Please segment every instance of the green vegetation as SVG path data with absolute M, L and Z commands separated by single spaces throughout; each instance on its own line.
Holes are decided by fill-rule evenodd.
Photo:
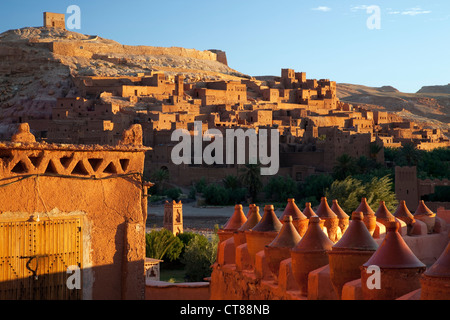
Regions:
M 152 258 L 164 260 L 161 265 L 161 280 L 171 282 L 196 281 L 201 281 L 212 274 L 210 266 L 214 263 L 217 254 L 218 238 L 216 232 L 211 239 L 199 234 L 190 232 L 182 233 L 175 236 L 165 228 L 158 231 L 154 230 L 146 234 L 146 256 Z
M 335 180 L 327 190 L 325 195 L 329 200 L 333 199 L 337 199 L 342 209 L 350 215 L 359 205 L 362 197 L 366 197 L 369 205 L 375 210 L 378 208 L 380 201 L 385 201 L 386 207 L 390 210 L 395 210 L 398 203 L 397 202 L 391 178 L 387 176 L 381 178 L 373 177 L 371 181 L 367 183 L 349 176 L 343 180 Z
M 378 207 L 380 199 L 384 201 L 391 210 L 395 204 L 394 170 L 395 166 L 406 166 L 416 165 L 419 179 L 441 179 L 445 178 L 450 179 L 450 148 L 441 148 L 430 151 L 418 150 L 411 144 L 406 144 L 401 148 L 383 148 L 375 143 L 370 143 L 370 156 L 353 157 L 347 154 L 338 157 L 331 173 L 322 173 L 309 176 L 299 183 L 288 176 L 272 176 L 265 185 L 261 182 L 260 165 L 247 165 L 240 171 L 238 176 L 229 175 L 223 179 L 222 183 L 207 183 L 205 178 L 200 179 L 192 188 L 190 194 L 192 199 L 197 192 L 203 194 L 206 203 L 210 205 L 233 205 L 238 203 L 249 202 L 256 203 L 263 200 L 266 204 L 270 201 L 275 207 L 283 207 L 288 198 L 295 198 L 297 204 L 302 208 L 306 202 L 311 202 L 312 206 L 318 205 L 321 197 L 336 198 L 348 211 L 355 210 L 356 198 L 359 204 L 361 197 L 366 197 L 372 206 Z M 447 190 L 437 190 L 438 194 L 432 199 L 447 199 Z M 385 163 L 376 162 L 377 156 L 384 151 Z M 256 199 L 261 190 L 265 195 L 264 199 Z
M 246 187 L 251 198 L 251 202 L 256 202 L 258 194 L 263 188 L 263 184 L 261 180 L 261 169 L 259 164 L 247 164 L 241 169 L 241 173 L 239 177 L 242 185 Z
M 173 233 L 166 229 L 162 229 L 159 231 L 152 231 L 146 234 L 146 257 L 163 260 L 173 261 L 178 259 L 182 251 L 183 247 L 183 242 L 177 237 L 172 234 Z
M 181 195 L 182 195 L 182 190 L 179 188 L 173 188 L 165 190 L 164 194 L 171 200 L 179 201 L 177 200 L 179 200 Z
M 212 241 L 208 240 L 205 236 L 198 235 L 190 240 L 180 261 L 185 265 L 186 275 L 187 281 L 203 281 L 204 277 L 209 277 L 211 274 L 211 265 L 215 262 L 217 254 L 218 238 L 214 237 Z
M 445 178 L 450 179 L 450 148 L 437 148 L 431 151 L 419 150 L 414 148 L 413 144 L 407 144 L 401 148 L 385 148 L 384 152 L 385 156 L 385 160 L 392 163 L 396 166 L 417 166 L 418 179 L 443 179 Z
M 264 188 L 264 191 L 266 195 L 266 200 L 273 200 L 278 202 L 283 199 L 293 198 L 297 196 L 298 192 L 297 184 L 292 178 L 288 176 L 285 177 L 281 176 L 273 176 L 269 181 Z

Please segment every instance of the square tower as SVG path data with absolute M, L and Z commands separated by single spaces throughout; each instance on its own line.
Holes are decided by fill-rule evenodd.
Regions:
M 171 232 L 175 235 L 183 233 L 183 222 L 182 207 L 182 203 L 180 200 L 178 203 L 175 201 L 170 202 L 166 201 L 164 208 L 164 218 L 163 227 Z
M 286 69 L 282 69 L 281 72 L 281 78 L 284 79 L 289 79 L 294 80 L 295 78 L 295 71 L 292 69 L 288 69 L 288 68 Z
M 46 27 L 51 27 L 63 29 L 65 30 L 66 29 L 65 24 L 65 14 L 61 14 L 48 12 L 44 12 L 43 15 L 43 26 Z

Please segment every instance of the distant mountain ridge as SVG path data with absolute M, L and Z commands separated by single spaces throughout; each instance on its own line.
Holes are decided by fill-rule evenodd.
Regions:
M 409 120 L 425 123 L 431 126 L 438 127 L 442 129 L 450 129 L 450 92 L 437 92 L 443 90 L 439 85 L 437 90 L 426 89 L 422 92 L 414 93 L 403 93 L 390 86 L 376 87 L 371 87 L 360 85 L 344 83 L 337 83 L 337 93 L 339 100 L 351 103 L 365 105 L 372 109 L 382 110 L 395 113 Z
M 439 85 L 427 86 L 423 86 L 419 91 L 418 89 L 417 93 L 439 93 L 450 94 L 450 83 L 446 85 Z

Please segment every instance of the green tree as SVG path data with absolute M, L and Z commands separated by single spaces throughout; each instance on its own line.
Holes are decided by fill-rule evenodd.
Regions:
M 183 243 L 183 247 L 180 255 L 181 257 L 184 253 L 186 248 L 191 240 L 197 236 L 199 234 L 197 234 L 193 232 L 185 232 L 177 234 L 177 236 L 181 241 Z
M 370 158 L 375 160 L 376 159 L 378 154 L 383 148 L 384 147 L 376 142 L 372 142 L 369 147 L 370 149 Z
M 276 202 L 286 202 L 288 198 L 296 198 L 298 190 L 296 182 L 292 178 L 288 176 L 285 177 L 281 176 L 273 176 L 268 182 L 264 188 L 266 194 L 266 198 L 272 200 Z
M 178 201 L 182 193 L 182 190 L 179 188 L 173 188 L 166 190 L 164 193 L 167 197 L 173 200 Z
M 419 154 L 413 143 L 406 143 L 401 147 L 401 152 L 403 156 L 406 161 L 406 165 L 409 166 L 416 166 L 418 162 L 419 158 Z
M 356 161 L 357 170 L 356 171 L 361 174 L 365 174 L 375 167 L 375 165 L 374 160 L 370 159 L 365 156 L 360 156 Z
M 224 178 L 223 178 L 222 182 L 225 188 L 234 190 L 241 187 L 241 184 L 238 177 L 233 175 L 228 175 Z
M 179 258 L 181 252 L 183 248 L 183 244 L 181 240 L 168 230 L 164 228 L 158 231 L 154 230 L 146 234 L 146 257 L 163 260 L 173 261 Z
M 204 187 L 203 195 L 207 204 L 212 205 L 226 205 L 230 203 L 230 200 L 228 191 L 223 186 L 216 184 L 208 184 L 205 189 Z
M 165 189 L 165 185 L 166 183 L 169 179 L 169 171 L 164 169 L 157 169 L 151 176 L 152 181 L 155 183 L 156 194 L 162 194 L 163 190 Z
M 318 202 L 324 195 L 326 190 L 330 187 L 333 182 L 333 176 L 326 174 L 319 174 L 317 175 L 313 175 L 309 176 L 302 182 L 298 184 L 298 189 L 299 189 L 298 193 L 302 198 L 306 198 L 311 199 L 313 196 Z M 306 202 L 312 202 L 311 200 Z
M 343 154 L 337 158 L 335 166 L 333 168 L 333 177 L 338 180 L 342 180 L 349 176 L 353 175 L 353 174 L 357 173 L 357 167 L 356 162 L 354 158 L 347 154 Z
M 252 202 L 256 202 L 258 193 L 262 190 L 263 186 L 261 178 L 260 165 L 258 164 L 247 164 L 240 170 L 241 174 L 239 178 L 242 184 L 242 185 L 246 187 L 252 200 Z
M 365 193 L 365 189 L 361 181 L 350 176 L 342 180 L 335 180 L 325 194 L 328 200 L 337 199 L 342 209 L 349 215 L 357 208 L 361 200 Z
M 333 182 L 331 186 L 326 192 L 326 197 L 330 200 L 337 199 L 342 209 L 350 215 L 358 207 L 362 197 L 366 197 L 369 204 L 375 212 L 379 205 L 380 201 L 385 201 L 386 207 L 390 210 L 395 210 L 397 203 L 396 196 L 393 187 L 392 179 L 388 176 L 386 176 L 379 178 L 374 176 L 368 183 L 364 183 L 361 181 L 350 176 L 343 180 L 337 180 Z
M 210 242 L 206 236 L 198 235 L 192 238 L 187 246 L 183 255 L 181 258 L 182 263 L 185 265 L 186 274 L 186 278 L 190 281 L 202 281 L 205 277 L 209 277 L 211 274 L 211 265 L 215 262 L 217 254 L 217 249 L 218 243 L 217 238 L 213 238 Z
M 380 201 L 384 201 L 386 206 L 390 211 L 395 210 L 398 203 L 395 193 L 392 180 L 389 176 L 385 176 L 380 178 L 375 177 L 368 183 L 364 185 L 367 200 L 369 204 L 375 211 L 378 207 Z
M 201 179 L 194 184 L 194 189 L 195 187 L 196 192 L 201 193 L 205 192 L 204 191 L 204 188 L 206 188 L 207 184 L 206 178 L 204 177 L 201 178 Z

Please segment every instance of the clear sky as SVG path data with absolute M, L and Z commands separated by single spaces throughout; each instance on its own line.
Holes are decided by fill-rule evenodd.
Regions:
M 91 35 L 96 35 L 130 45 L 176 46 L 201 50 L 218 49 L 226 51 L 230 67 L 249 75 L 280 75 L 280 68 L 290 68 L 307 73 L 307 78 L 327 78 L 334 81 L 372 86 L 391 85 L 404 92 L 415 92 L 425 85 L 442 85 L 450 83 L 450 0 L 353 1 L 341 0 L 208 0 L 127 0 L 123 1 L 109 0 L 39 0 L 0 0 L 0 32 L 30 26 L 42 26 L 42 11 L 65 13 L 69 5 L 79 5 L 81 12 L 81 29 L 75 31 Z M 380 15 L 374 16 L 377 11 L 367 11 L 368 6 L 378 5 Z

